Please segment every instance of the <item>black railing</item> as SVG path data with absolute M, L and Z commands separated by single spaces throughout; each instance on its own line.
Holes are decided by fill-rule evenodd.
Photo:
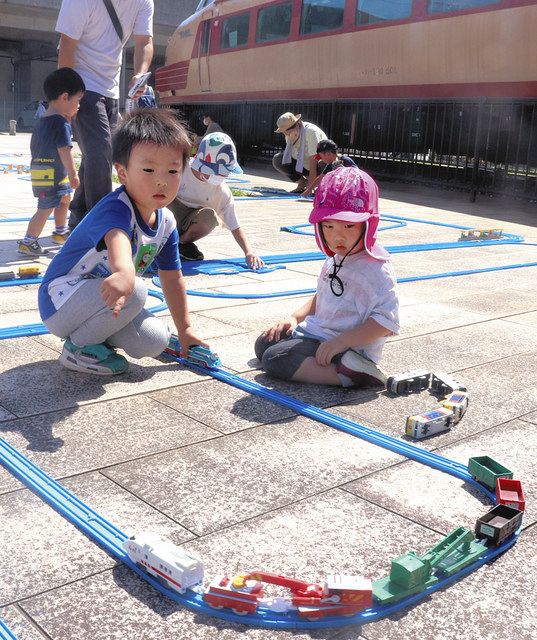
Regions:
M 200 116 L 206 109 L 214 113 L 216 120 L 234 138 L 243 164 L 252 159 L 270 159 L 283 146 L 283 136 L 274 133 L 276 119 L 285 111 L 302 114 L 304 120 L 317 124 L 338 144 L 343 152 L 355 158 L 359 166 L 379 177 L 426 182 L 451 186 L 468 190 L 474 198 L 477 193 L 498 193 L 537 198 L 537 101 L 485 99 L 481 100 L 419 101 L 362 101 L 243 103 L 185 105 L 181 110 L 193 130 L 200 135 L 203 131 Z

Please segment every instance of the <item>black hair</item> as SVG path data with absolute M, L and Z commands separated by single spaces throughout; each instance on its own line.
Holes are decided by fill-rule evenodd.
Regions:
M 206 117 L 210 117 L 213 122 L 216 122 L 215 114 L 212 112 L 208 111 L 204 111 L 201 116 L 202 119 Z
M 132 150 L 135 145 L 145 143 L 152 143 L 162 146 L 179 148 L 182 154 L 183 166 L 188 162 L 192 146 L 192 140 L 184 125 L 170 109 L 144 108 L 134 110 L 124 117 L 114 134 L 112 144 L 112 161 L 127 167 Z
M 330 151 L 337 154 L 338 148 L 337 144 L 333 140 L 327 139 L 322 139 L 318 144 L 316 149 L 317 153 L 323 152 Z
M 62 67 L 52 72 L 45 78 L 43 88 L 44 93 L 48 101 L 57 100 L 62 94 L 67 93 L 69 97 L 85 92 L 86 88 L 83 80 L 79 74 L 71 68 L 67 67 Z

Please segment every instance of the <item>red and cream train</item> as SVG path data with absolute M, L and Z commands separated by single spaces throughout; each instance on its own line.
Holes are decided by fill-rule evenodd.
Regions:
M 156 83 L 162 104 L 173 105 L 227 103 L 242 101 L 272 102 L 313 100 L 368 99 L 505 97 L 514 99 L 537 97 L 537 40 L 533 32 L 537 19 L 537 0 L 201 0 L 197 12 L 178 26 L 168 45 L 165 66 L 157 70 Z

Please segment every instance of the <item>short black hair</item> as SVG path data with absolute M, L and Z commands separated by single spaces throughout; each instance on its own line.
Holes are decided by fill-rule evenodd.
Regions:
M 206 117 L 210 117 L 212 119 L 210 120 L 216 121 L 215 115 L 214 112 L 208 111 L 204 111 L 201 116 L 202 119 Z
M 70 98 L 71 97 L 86 90 L 84 82 L 80 75 L 74 69 L 67 67 L 62 67 L 54 71 L 47 76 L 44 81 L 43 88 L 44 93 L 48 101 L 57 100 L 61 94 L 67 93 Z
M 114 134 L 112 144 L 112 159 L 114 163 L 118 163 L 126 167 L 129 161 L 132 149 L 135 145 L 145 143 L 152 143 L 162 146 L 179 148 L 182 154 L 183 166 L 186 166 L 190 156 L 192 145 L 192 140 L 184 125 L 170 109 L 143 108 L 134 110 L 124 117 Z
M 337 144 L 333 140 L 327 139 L 322 139 L 318 144 L 316 149 L 317 153 L 323 152 L 330 151 L 337 154 L 338 148 Z

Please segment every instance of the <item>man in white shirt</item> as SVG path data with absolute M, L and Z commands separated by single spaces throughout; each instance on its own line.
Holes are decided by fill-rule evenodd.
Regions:
M 282 133 L 285 137 L 286 146 L 283 152 L 277 153 L 272 160 L 273 166 L 277 171 L 299 185 L 290 193 L 302 193 L 306 191 L 311 193 L 319 171 L 317 151 L 317 146 L 320 141 L 327 138 L 326 134 L 317 126 L 311 123 L 302 121 L 301 113 L 296 115 L 288 111 L 278 118 L 276 133 Z
M 154 7 L 153 0 L 122 0 L 113 4 L 108 0 L 63 0 L 55 29 L 60 35 L 58 55 L 58 67 L 72 67 L 80 74 L 87 89 L 72 127 L 82 152 L 82 162 L 79 172 L 80 184 L 71 203 L 69 226 L 73 228 L 98 201 L 112 190 L 111 134 L 118 120 L 119 86 L 123 49 L 130 36 L 134 34 L 134 74 L 129 83 L 129 88 L 148 70 L 153 56 L 152 24 Z M 140 97 L 146 88 L 143 84 L 134 97 Z
M 241 227 L 236 213 L 233 195 L 225 182 L 225 177 L 232 173 L 243 173 L 237 162 L 234 143 L 227 134 L 216 132 L 205 136 L 202 140 L 195 158 L 184 168 L 177 196 L 167 207 L 174 213 L 179 233 L 179 252 L 182 260 L 203 260 L 203 254 L 194 243 L 207 235 L 220 224 L 230 230 L 234 238 L 244 253 L 248 267 L 257 270 L 265 264 L 252 250 L 247 237 Z

